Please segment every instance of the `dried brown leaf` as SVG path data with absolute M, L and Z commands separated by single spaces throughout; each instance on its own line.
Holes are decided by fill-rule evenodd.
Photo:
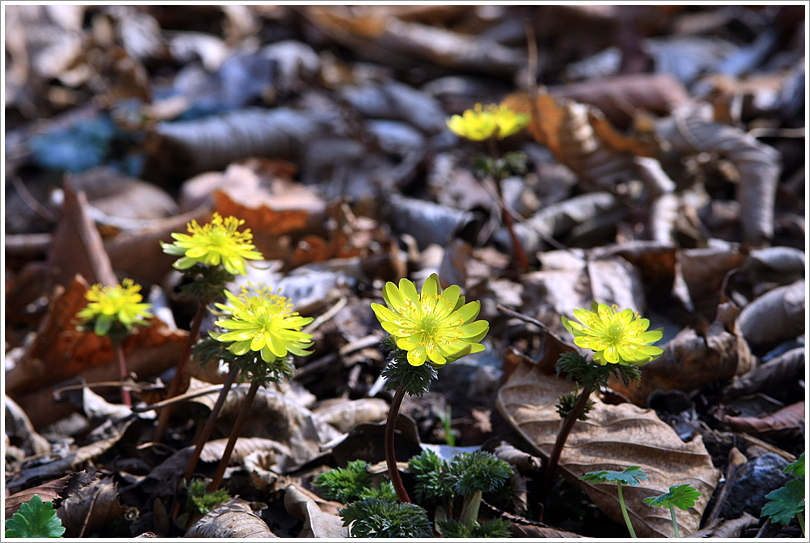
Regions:
M 86 195 L 81 191 L 75 191 L 67 179 L 64 184 L 64 203 L 62 213 L 62 220 L 58 226 L 51 244 L 48 262 L 54 269 L 56 283 L 65 286 L 70 284 L 76 274 L 80 274 L 92 284 L 114 285 L 118 283 L 108 256 L 104 248 L 101 237 L 91 217 Z
M 65 537 L 81 537 L 92 533 L 102 527 L 122 517 L 129 508 L 120 503 L 116 484 L 108 477 L 96 481 L 89 485 L 84 487 L 69 497 L 56 512 L 66 529 Z
M 740 204 L 743 240 L 754 245 L 761 245 L 773 236 L 773 225 L 775 194 L 781 167 L 781 154 L 773 148 L 760 142 L 740 129 L 727 125 L 711 122 L 703 111 L 691 109 L 679 112 L 658 122 L 655 131 L 660 140 L 669 142 L 674 151 L 687 155 L 702 153 L 716 153 L 720 159 L 725 159 L 732 163 L 739 173 L 739 182 L 737 188 L 737 199 Z
M 766 345 L 793 338 L 801 334 L 805 328 L 805 309 L 806 293 L 804 280 L 799 280 L 788 286 L 778 287 L 761 296 L 743 308 L 738 318 L 737 323 L 742 334 L 751 345 Z
M 328 502 L 308 491 L 296 485 L 290 485 L 285 489 L 284 498 L 284 504 L 287 511 L 296 518 L 304 522 L 304 526 L 298 537 L 335 538 L 349 538 L 348 527 L 344 527 L 341 518 L 334 513 L 335 509 L 342 505 L 335 502 Z M 327 513 L 322 509 L 331 509 L 333 514 Z
M 735 431 L 742 432 L 762 437 L 777 437 L 786 433 L 802 431 L 804 427 L 805 413 L 805 402 L 801 401 L 781 409 L 771 414 L 760 417 L 740 417 L 725 415 L 722 421 L 732 427 Z
M 682 84 L 669 74 L 660 73 L 658 74 L 628 74 L 560 86 L 549 87 L 548 91 L 551 95 L 592 105 L 602 111 L 607 119 L 614 126 L 626 128 L 632 119 L 630 115 L 634 109 L 659 115 L 671 114 L 676 106 L 683 104 L 689 99 L 689 94 Z
M 248 503 L 238 498 L 234 498 L 225 503 L 220 505 L 200 519 L 189 529 L 183 537 L 188 538 L 273 538 L 277 537 L 269 529 L 266 523 L 257 515 L 253 511 Z
M 341 432 L 346 433 L 358 424 L 369 423 L 379 423 L 386 419 L 389 409 L 388 402 L 378 398 L 365 398 L 357 400 L 342 402 L 324 409 L 316 411 L 314 416 L 320 421 L 329 424 Z
M 670 486 L 689 483 L 703 494 L 694 507 L 677 516 L 686 533 L 697 530 L 703 512 L 720 477 L 720 472 L 714 468 L 700 436 L 688 443 L 682 442 L 671 428 L 659 419 L 652 410 L 644 410 L 630 404 L 608 405 L 592 395 L 595 405 L 589 420 L 575 424 L 559 461 L 560 472 L 568 481 L 582 488 L 603 511 L 618 522 L 623 522 L 615 485 L 585 483 L 577 479 L 586 472 L 602 470 L 621 470 L 631 465 L 638 465 L 648 476 L 649 480 L 636 487 L 624 487 L 623 493 L 632 522 L 639 537 L 672 537 L 670 512 L 647 506 L 642 499 L 667 492 Z M 543 457 L 548 458 L 559 430 L 560 418 L 554 406 L 561 394 L 573 391 L 574 387 L 563 379 L 542 374 L 531 363 L 522 363 L 498 392 L 497 405 L 503 415 L 521 435 L 529 441 Z
M 735 377 L 732 383 L 723 390 L 724 395 L 730 397 L 749 395 L 759 392 L 781 401 L 790 394 L 803 394 L 803 388 L 799 382 L 805 374 L 805 347 L 799 347 L 791 350 L 757 367 L 740 377 Z

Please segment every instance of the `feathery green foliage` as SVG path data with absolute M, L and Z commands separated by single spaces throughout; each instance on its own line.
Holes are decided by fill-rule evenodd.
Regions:
M 321 488 L 328 499 L 332 499 L 347 503 L 361 499 L 364 492 L 370 490 L 371 474 L 366 471 L 368 463 L 362 460 L 357 460 L 348 463 L 346 468 L 337 468 L 321 474 L 314 480 L 314 484 Z
M 437 501 L 452 497 L 454 493 L 450 486 L 444 482 L 442 474 L 448 470 L 447 462 L 439 457 L 431 450 L 425 449 L 421 454 L 410 458 L 409 463 L 409 468 L 416 480 L 415 489 L 417 500 L 421 501 L 426 500 Z
M 371 498 L 367 498 L 355 502 L 340 510 L 343 526 L 350 526 L 349 530 L 352 537 L 370 538 L 428 538 L 433 536 L 426 511 L 419 506 L 409 503 L 392 503 Z
M 225 489 L 219 489 L 211 494 L 207 490 L 209 482 L 203 479 L 193 479 L 188 494 L 188 509 L 194 508 L 200 514 L 204 515 L 208 513 L 217 506 L 228 501 L 231 497 Z
M 512 474 L 512 468 L 505 462 L 485 451 L 476 451 L 472 453 L 463 453 L 456 456 L 450 461 L 445 476 L 445 482 L 457 492 L 465 496 L 478 492 L 491 492 L 500 488 L 509 478 Z
M 407 351 L 397 348 L 393 337 L 389 335 L 383 341 L 383 346 L 388 352 L 388 365 L 383 369 L 382 374 L 387 379 L 386 388 L 393 391 L 404 385 L 406 392 L 412 396 L 421 396 L 428 391 L 432 381 L 438 377 L 438 371 L 430 364 L 423 364 L 419 366 L 412 366 L 407 359 Z
M 511 533 L 509 529 L 509 521 L 505 519 L 497 519 L 479 524 L 475 524 L 470 527 L 454 519 L 446 519 L 437 522 L 437 529 L 442 536 L 446 538 L 507 538 L 511 537 Z

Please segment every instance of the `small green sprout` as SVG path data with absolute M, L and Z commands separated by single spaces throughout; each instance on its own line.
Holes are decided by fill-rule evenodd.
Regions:
M 205 515 L 221 504 L 226 502 L 232 498 L 225 489 L 219 489 L 212 493 L 207 492 L 208 482 L 202 479 L 193 479 L 189 490 L 187 508 L 197 514 Z
M 372 498 L 367 498 L 355 502 L 340 510 L 343 526 L 349 526 L 351 537 L 370 538 L 429 538 L 433 536 L 426 511 L 420 507 L 411 503 L 393 503 Z
M 806 536 L 803 514 L 805 507 L 805 494 L 803 477 L 805 473 L 805 453 L 803 452 L 798 460 L 785 467 L 783 474 L 791 473 L 800 478 L 789 481 L 786 486 L 771 492 L 765 497 L 769 500 L 762 509 L 761 514 L 770 517 L 772 521 L 785 525 L 789 524 L 793 517 L 797 518 L 804 537 Z
M 641 470 L 639 466 L 632 466 L 627 468 L 622 472 L 607 470 L 587 473 L 579 478 L 580 480 L 600 483 L 611 482 L 616 482 L 620 506 L 631 537 L 637 538 L 632 525 L 623 499 L 622 490 L 622 484 L 634 486 L 640 485 L 640 479 L 647 480 L 646 474 Z
M 448 404 L 444 413 L 439 413 L 439 418 L 442 424 L 445 434 L 445 439 L 447 444 L 451 447 L 455 447 L 455 436 L 452 430 L 451 422 L 452 418 L 451 414 L 452 414 L 451 408 Z
M 21 505 L 19 510 L 10 518 L 6 520 L 5 538 L 61 538 L 65 531 L 61 521 L 57 516 L 51 501 L 43 502 L 39 495 L 35 494 L 29 501 Z
M 655 497 L 647 498 L 643 500 L 648 506 L 653 506 L 658 507 L 665 506 L 670 509 L 671 516 L 674 533 L 676 538 L 680 537 L 677 523 L 675 519 L 675 514 L 674 507 L 678 507 L 682 510 L 686 510 L 691 507 L 694 507 L 695 503 L 700 497 L 701 493 L 687 483 L 683 485 L 670 487 L 669 492 Z

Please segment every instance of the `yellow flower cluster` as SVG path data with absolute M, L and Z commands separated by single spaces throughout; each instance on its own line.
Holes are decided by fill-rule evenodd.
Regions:
M 85 295 L 89 302 L 86 307 L 76 314 L 83 324 L 93 322 L 94 333 L 100 336 L 106 335 L 116 323 L 120 323 L 128 333 L 134 325 L 147 325 L 146 319 L 151 318 L 152 314 L 148 312 L 150 304 L 142 303 L 141 286 L 136 284 L 130 279 L 124 279 L 122 285 L 106 286 L 99 284 L 93 285 Z
M 254 250 L 255 246 L 251 244 L 252 235 L 249 229 L 238 233 L 237 228 L 245 222 L 234 217 L 223 218 L 215 212 L 210 223 L 201 227 L 195 220 L 187 225 L 188 232 L 192 235 L 172 233 L 172 237 L 176 240 L 174 244 L 162 243 L 164 253 L 183 256 L 174 263 L 174 267 L 178 269 L 187 269 L 198 263 L 213 266 L 222 264 L 226 271 L 234 275 L 246 275 L 245 259 L 259 260 L 263 258 L 262 254 Z
M 480 342 L 488 333 L 489 323 L 483 320 L 475 321 L 480 309 L 480 302 L 476 301 L 465 304 L 465 298 L 460 295 L 460 288 L 453 284 L 442 292 L 439 287 L 438 275 L 432 274 L 424 283 L 421 294 L 417 293 L 415 285 L 407 279 L 401 279 L 398 287 L 389 281 L 382 290 L 386 305 L 370 304 L 385 331 L 395 338 L 397 347 L 406 351 L 409 364 L 420 367 L 426 360 L 440 366 L 469 354 L 484 351 L 484 346 Z
M 562 316 L 562 321 L 567 330 L 575 336 L 574 343 L 580 347 L 595 351 L 594 360 L 600 364 L 642 365 L 663 353 L 663 349 L 647 344 L 654 343 L 662 338 L 663 334 L 661 330 L 647 331 L 650 320 L 641 318 L 629 308 L 620 312 L 615 305 L 611 307 L 603 303 L 592 302 L 591 310 L 578 309 L 573 312 L 579 323 Z
M 476 103 L 474 110 L 465 110 L 462 115 L 453 115 L 446 122 L 451 131 L 464 138 L 475 141 L 481 141 L 486 140 L 494 136 L 503 139 L 523 129 L 529 123 L 530 115 L 517 113 L 503 105 L 492 104 L 485 106 Z
M 300 331 L 303 326 L 312 322 L 312 318 L 299 316 L 287 298 L 269 291 L 268 287 L 260 285 L 255 289 L 249 284 L 238 297 L 229 291 L 224 292 L 231 305 L 214 304 L 226 314 L 214 323 L 227 331 L 223 333 L 210 332 L 211 337 L 223 342 L 233 342 L 227 349 L 237 355 L 243 355 L 250 351 L 259 352 L 263 361 L 270 363 L 285 357 L 290 353 L 301 357 L 311 353 L 305 349 L 312 345 L 311 335 Z

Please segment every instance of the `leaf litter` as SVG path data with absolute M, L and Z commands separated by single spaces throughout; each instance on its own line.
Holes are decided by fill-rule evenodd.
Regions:
M 512 500 L 486 496 L 481 518 L 508 518 L 513 537 L 627 537 L 614 489 L 578 480 L 586 472 L 641 466 L 650 480 L 624 490 L 630 514 L 641 537 L 672 536 L 669 514 L 642 501 L 688 482 L 702 493 L 695 506 L 677 514 L 684 534 L 720 537 L 799 536 L 797 523 L 774 527 L 746 510 L 736 518 L 719 518 L 733 486 L 766 454 L 791 462 L 804 451 L 805 205 L 803 16 L 791 6 L 205 6 L 10 6 L 7 12 L 6 135 L 5 292 L 6 517 L 35 493 L 52 502 L 70 537 L 348 537 L 336 503 L 322 498 L 312 481 L 322 472 L 364 458 L 377 478 L 383 472 L 383 431 L 391 396 L 384 388 L 380 329 L 370 308 L 385 282 L 407 277 L 418 285 L 433 272 L 482 304 L 480 315 L 491 323 L 485 351 L 442 368 L 430 394 L 404 402 L 397 424 L 397 451 L 406 485 L 413 485 L 404 461 L 428 447 L 445 456 L 483 448 L 513 464 Z M 196 308 L 178 296 L 179 276 L 159 246 L 194 219 L 203 224 L 215 212 L 244 219 L 265 259 L 243 281 L 268 282 L 293 300 L 302 316 L 313 317 L 314 355 L 296 360 L 293 381 L 259 390 L 226 471 L 224 485 L 233 498 L 201 517 L 178 516 L 187 496 L 179 480 L 225 375 L 214 361 L 176 377 L 172 372 Z M 590 421 L 577 423 L 562 454 L 551 506 L 543 508 L 537 487 L 561 421 L 553 405 L 571 386 L 552 371 L 559 354 L 577 349 L 559 320 L 594 300 L 638 311 L 663 333 L 663 356 L 644 366 L 638 387 L 614 380 L 596 396 Z M 90 284 L 141 283 L 158 317 L 123 342 L 134 409 L 118 405 L 121 384 L 109 339 L 79 333 L 74 322 Z M 504 179 L 502 202 L 493 183 L 476 180 L 469 164 L 483 146 L 458 140 L 444 120 L 479 103 L 501 103 L 532 117 L 527 130 L 500 142 L 501 150 L 522 150 L 529 158 L 528 172 Z M 248 385 L 233 386 L 197 467 L 198 475 L 211 478 Z M 189 382 L 162 442 L 152 438 L 170 380 Z M 503 205 L 515 220 L 514 230 L 531 263 L 527 272 L 513 266 L 511 236 L 501 221 Z M 766 495 L 782 483 L 761 480 Z

